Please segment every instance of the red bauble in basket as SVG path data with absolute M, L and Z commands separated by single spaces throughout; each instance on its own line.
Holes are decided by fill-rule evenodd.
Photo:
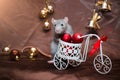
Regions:
M 62 37 L 61 39 L 66 42 L 71 42 L 71 35 L 67 33 L 65 33 Z
M 73 33 L 72 39 L 73 43 L 82 43 L 83 39 L 82 37 L 81 39 L 82 34 L 80 33 L 75 33 L 74 35 Z

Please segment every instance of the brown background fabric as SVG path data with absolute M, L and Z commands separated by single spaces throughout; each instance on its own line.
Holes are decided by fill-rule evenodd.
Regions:
M 43 21 L 40 20 L 39 15 L 40 11 L 45 5 L 44 0 L 0 0 L 0 49 L 1 51 L 3 47 L 9 45 L 11 45 L 11 49 L 16 48 L 21 50 L 22 49 L 26 46 L 33 46 L 38 48 L 44 52 L 45 53 L 50 55 L 50 43 L 52 38 L 52 34 L 53 30 L 47 31 L 49 32 L 44 32 L 42 29 Z M 64 18 L 66 15 L 69 19 L 69 24 L 73 27 L 73 31 L 82 33 L 83 35 L 87 34 L 88 30 L 85 28 L 87 25 L 89 21 L 89 18 L 91 18 L 95 2 L 94 0 L 49 0 L 51 1 L 55 11 L 53 15 L 49 16 L 48 19 L 50 22 L 52 17 L 56 19 Z M 103 15 L 101 20 L 100 20 L 99 24 L 101 27 L 101 28 L 98 32 L 98 34 L 99 36 L 104 35 L 103 34 L 108 36 L 108 41 L 103 44 L 103 49 L 104 53 L 114 60 L 119 59 L 120 59 L 120 35 L 120 26 L 119 28 L 120 22 L 120 1 L 118 0 L 110 0 L 112 3 L 112 12 L 108 13 Z M 51 73 L 44 72 L 43 74 L 39 72 L 35 73 L 34 71 L 33 75 L 38 75 L 40 74 L 45 76 L 46 74 L 48 75 Z M 12 63 L 1 63 L 2 67 L 4 67 Z M 33 80 L 32 77 L 30 77 L 29 71 L 25 73 L 25 75 L 29 75 L 30 78 L 27 79 L 31 80 L 29 79 Z M 19 70 L 17 70 L 18 74 L 22 77 L 23 77 L 22 72 L 19 72 Z M 39 70 L 45 69 L 44 70 L 46 71 L 47 69 L 49 72 L 49 68 L 48 70 L 46 66 L 45 68 L 38 66 L 42 69 Z M 91 48 L 94 42 L 94 41 L 91 41 Z M 6 73 L 6 71 L 3 71 L 5 70 L 1 68 L 2 72 Z M 84 78 L 80 80 L 90 80 L 86 78 Z M 48 79 L 50 80 L 49 78 L 41 78 L 44 80 Z M 69 72 L 65 74 L 70 78 L 70 75 L 67 75 Z M 77 72 L 76 76 L 83 76 L 78 74 Z M 36 80 L 42 80 L 40 79 L 36 79 L 40 77 L 34 78 Z M 33 64 L 38 64 L 39 62 L 40 61 L 36 62 Z M 12 64 L 17 66 L 18 63 L 14 64 L 13 62 Z M 107 79 L 110 80 L 114 79 L 111 74 L 112 79 Z M 37 66 L 37 65 L 32 67 L 38 68 Z M 58 75 L 53 75 L 51 76 L 55 77 Z M 16 69 L 12 72 L 15 73 Z M 48 64 L 47 63 L 43 63 L 43 64 L 47 64 L 48 67 Z M 56 73 L 58 71 L 54 69 Z M 97 76 L 97 77 L 101 77 L 101 75 Z M 111 76 L 107 75 L 107 78 Z M 93 78 L 89 79 L 91 80 L 95 79 Z M 45 57 L 41 59 L 46 59 Z M 62 76 L 64 75 L 62 75 L 64 72 L 60 75 Z M 25 67 L 25 63 L 24 66 L 21 68 Z M 117 71 L 115 67 L 114 70 L 115 70 Z M 51 80 L 55 80 L 56 79 L 51 79 Z M 29 62 L 28 60 L 28 64 L 29 66 Z M 113 71 L 113 72 L 114 73 L 116 71 Z M 60 80 L 64 80 L 64 77 L 63 79 Z M 10 67 L 13 68 L 13 66 Z M 120 70 L 119 67 L 118 70 Z M 72 72 L 71 70 L 70 74 Z M 75 80 L 77 80 L 76 77 Z M 51 26 L 52 28 L 52 23 Z M 30 65 L 32 64 L 31 62 Z M 42 65 L 45 66 L 47 65 Z M 1 59 L 1 55 L 0 57 Z

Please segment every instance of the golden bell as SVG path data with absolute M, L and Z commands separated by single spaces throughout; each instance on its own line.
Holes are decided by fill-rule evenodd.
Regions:
M 95 20 L 90 20 L 90 21 L 87 27 L 89 29 L 100 29 L 100 27 L 97 22 L 93 21 Z
M 39 50 L 38 52 L 37 48 L 32 47 L 29 52 L 29 58 L 32 60 L 36 60 L 34 59 L 38 56 Z
M 51 14 L 54 12 L 53 6 L 52 6 L 48 3 L 51 3 L 47 0 L 45 0 L 45 4 L 47 9 L 48 9 L 48 13 Z
M 100 11 L 106 12 L 110 12 L 111 10 L 111 3 L 106 0 L 102 1 L 98 1 L 96 4 L 97 7 L 99 7 Z
M 101 10 L 106 11 L 111 11 L 111 7 L 110 4 L 109 4 L 106 2 L 107 0 L 103 2 Z
M 43 28 L 43 30 L 47 31 L 51 29 L 50 24 L 47 19 L 44 23 Z
M 101 19 L 101 15 L 100 17 L 99 13 L 96 12 L 94 8 L 93 16 L 88 25 L 87 28 L 100 29 L 100 27 L 97 22 L 98 21 Z
M 37 50 L 37 49 L 33 47 L 31 49 L 32 54 L 33 53 Z
M 101 16 L 99 15 L 100 14 L 94 11 L 94 13 L 92 19 L 95 21 L 99 21 L 101 18 Z
M 47 12 L 48 12 L 46 8 L 42 9 L 44 10 L 41 10 L 40 14 L 40 18 L 44 19 L 48 16 Z
M 11 47 L 7 46 L 2 49 L 2 53 L 7 54 L 11 53 L 10 52 L 10 48 Z
M 54 10 L 52 6 L 50 5 L 47 6 L 48 10 L 48 13 L 51 14 L 55 11 Z
M 5 47 L 3 50 L 3 51 L 8 52 L 10 51 L 10 48 L 9 47 Z

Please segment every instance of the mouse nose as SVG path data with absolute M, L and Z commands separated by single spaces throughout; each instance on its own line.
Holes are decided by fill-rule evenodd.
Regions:
M 56 32 L 59 32 L 61 30 L 56 30 Z
M 55 32 L 57 33 L 61 33 L 61 30 L 56 29 Z

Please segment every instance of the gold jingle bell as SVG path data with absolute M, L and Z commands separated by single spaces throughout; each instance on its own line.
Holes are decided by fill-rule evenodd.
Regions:
M 40 14 L 40 18 L 43 19 L 44 19 L 48 16 L 47 12 L 48 12 L 46 8 L 42 9 L 44 10 L 41 10 Z
M 38 56 L 39 52 L 37 49 L 37 48 L 32 47 L 29 52 L 29 58 L 32 60 L 36 60 L 34 59 Z
M 18 61 L 20 58 L 20 51 L 16 49 L 12 49 L 14 50 L 11 50 L 10 54 L 8 55 L 10 55 L 10 59 L 14 61 Z
M 6 46 L 8 47 L 4 47 L 2 50 L 2 53 L 9 54 L 10 52 L 10 47 Z
M 92 20 L 91 19 L 87 27 L 87 28 L 92 29 L 100 29 L 100 27 L 97 22 L 96 22 Z
M 87 28 L 92 29 L 90 28 L 96 29 L 100 29 L 100 25 L 99 27 L 97 20 L 98 22 L 101 18 L 102 17 L 98 14 L 100 13 L 98 13 L 94 10 L 93 16 L 88 25 Z
M 50 24 L 48 21 L 49 20 L 46 20 L 43 25 L 43 30 L 48 31 L 51 29 Z
M 110 12 L 111 10 L 111 3 L 106 0 L 102 1 L 98 1 L 96 4 L 97 7 L 99 7 L 99 10 L 103 12 Z
M 54 10 L 52 6 L 50 5 L 47 6 L 48 10 L 48 13 L 51 14 L 55 11 Z
M 48 14 L 52 14 L 54 11 L 53 6 L 50 5 L 48 0 L 45 0 L 46 7 L 48 10 Z

